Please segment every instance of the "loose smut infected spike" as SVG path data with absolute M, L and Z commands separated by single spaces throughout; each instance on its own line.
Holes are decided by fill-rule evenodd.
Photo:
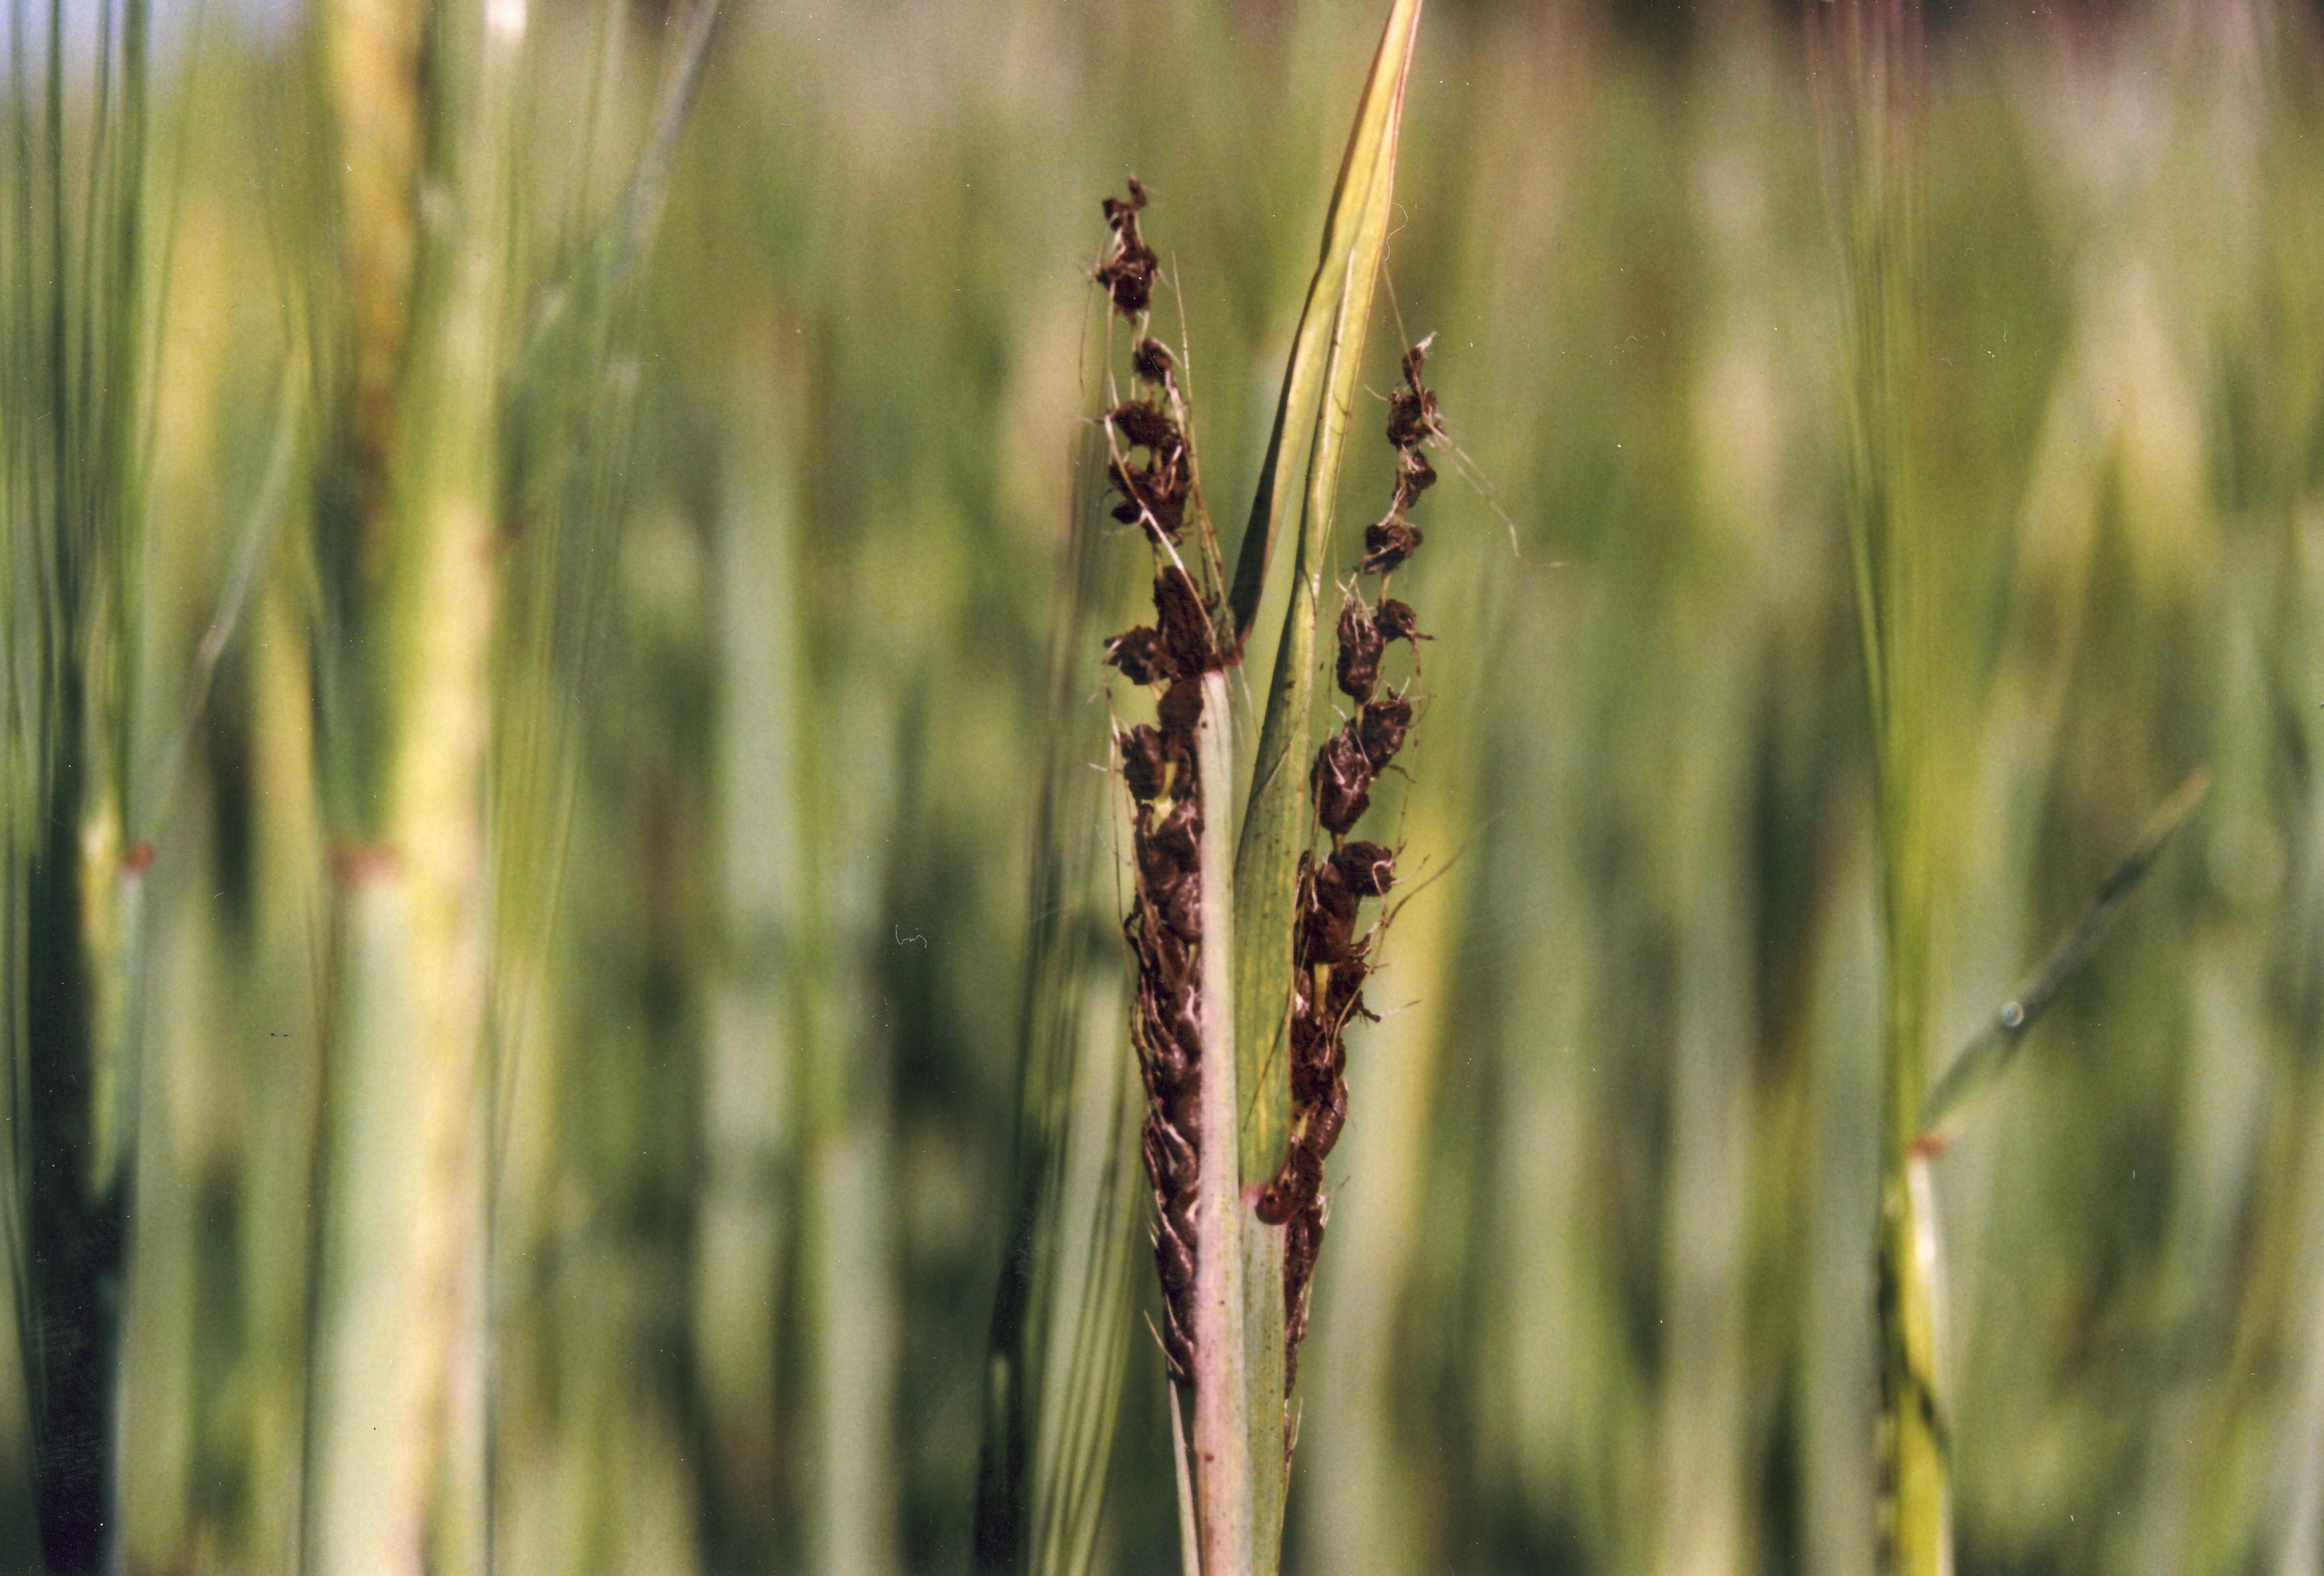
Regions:
M 1195 1360 L 1194 1287 L 1201 1249 L 1194 1212 L 1203 1166 L 1197 1119 L 1204 1074 L 1198 956 L 1202 945 L 1202 834 L 1205 811 L 1196 766 L 1196 733 L 1204 714 L 1201 677 L 1225 665 L 1216 638 L 1221 604 L 1213 586 L 1196 582 L 1175 551 L 1191 512 L 1199 521 L 1192 451 L 1171 354 L 1143 330 L 1158 264 L 1139 227 L 1148 194 L 1133 178 L 1126 199 L 1107 198 L 1103 208 L 1112 237 L 1094 276 L 1118 314 L 1139 324 L 1130 362 L 1141 392 L 1104 412 L 1114 520 L 1141 528 L 1155 556 L 1154 624 L 1134 627 L 1105 641 L 1105 660 L 1139 687 L 1160 687 L 1155 724 L 1133 724 L 1115 735 L 1121 773 L 1131 801 L 1131 901 L 1122 928 L 1136 970 L 1131 1036 L 1148 1099 L 1140 1147 L 1155 1198 L 1153 1248 L 1163 1302 L 1162 1342 L 1172 1381 L 1191 1388 Z M 1214 581 L 1215 551 L 1204 534 L 1202 572 Z
M 1202 1074 L 1196 978 L 1191 951 L 1200 941 L 1199 798 L 1176 798 L 1158 815 L 1156 806 L 1170 760 L 1191 756 L 1191 737 L 1167 724 L 1160 730 L 1140 725 L 1121 734 L 1124 768 L 1133 796 L 1134 901 L 1123 926 L 1136 964 L 1137 997 L 1132 1035 L 1148 1098 L 1142 1149 L 1156 1199 L 1155 1261 L 1164 1301 L 1163 1339 L 1167 1366 L 1175 1382 L 1189 1386 L 1193 1377 L 1193 1283 L 1199 1242 L 1193 1214 L 1201 1166 L 1194 1121 Z
M 1380 843 L 1347 838 L 1370 805 L 1370 790 L 1402 749 L 1416 714 L 1408 692 L 1377 693 L 1386 647 L 1399 640 L 1413 647 L 1423 637 L 1410 604 L 1383 594 L 1376 610 L 1351 591 L 1337 620 L 1335 668 L 1339 686 L 1358 711 L 1319 748 L 1310 776 L 1318 822 L 1332 840 L 1332 853 L 1302 854 L 1295 904 L 1289 1081 L 1293 1110 L 1290 1139 L 1282 1166 L 1256 1203 L 1260 1220 L 1285 1228 L 1286 1395 L 1296 1386 L 1300 1346 L 1307 1328 L 1312 1277 L 1325 1230 L 1324 1162 L 1343 1129 L 1347 1115 L 1345 1027 L 1353 1018 L 1374 1018 L 1363 1001 L 1373 937 L 1384 919 L 1360 936 L 1362 902 L 1385 897 L 1395 885 L 1395 853 Z M 1391 393 L 1388 436 L 1397 451 L 1390 511 L 1367 531 L 1360 574 L 1387 576 L 1408 562 L 1422 545 L 1422 530 L 1405 516 L 1436 477 L 1421 447 L 1444 437 L 1434 397 L 1420 378 L 1430 341 L 1423 340 L 1403 358 L 1404 386 Z

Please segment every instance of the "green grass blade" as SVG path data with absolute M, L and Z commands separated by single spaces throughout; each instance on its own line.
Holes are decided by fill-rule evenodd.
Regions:
M 1167 1386 L 1180 1538 L 1182 1576 L 1202 1576 L 1199 1554 L 1199 1535 L 1185 1437 L 1182 1405 L 1178 1387 L 1173 1384 Z
M 1100 592 L 1105 555 L 1092 552 L 1095 526 L 1076 487 L 1076 516 L 1064 543 L 1049 659 L 1046 770 L 1034 817 L 1029 936 L 1020 1022 L 1013 1218 L 996 1295 L 986 1364 L 986 1412 L 970 1568 L 979 1572 L 1082 1576 L 1094 1553 L 1131 1327 L 1135 1212 L 1142 1196 L 1134 1159 L 1145 1099 L 1126 1040 L 1120 943 L 1105 914 L 1115 899 L 1102 848 L 1112 779 L 1086 767 L 1108 749 L 1105 710 L 1089 697 L 1085 661 L 1109 611 Z M 1084 475 L 1099 464 L 1093 445 L 1081 457 Z
M 2060 940 L 2034 978 L 1998 1009 L 1993 1020 L 1958 1054 L 1941 1078 L 1924 1107 L 1915 1151 L 1926 1157 L 1941 1153 L 1958 1138 L 1970 1102 L 1996 1083 L 2015 1060 L 2025 1035 L 2102 942 L 2171 838 L 2208 793 L 2210 775 L 2199 768 L 2150 818 L 2130 851 L 2107 876 L 2082 916 Z
M 193 658 L 180 717 L 153 770 L 141 775 L 128 823 L 132 842 L 152 838 L 167 816 L 173 786 L 208 703 L 219 662 L 231 643 L 251 598 L 272 560 L 274 546 L 297 475 L 304 419 L 297 361 L 287 364 L 278 393 L 274 431 L 264 469 L 241 529 L 222 584 L 216 610 Z
M 1812 7 L 1830 185 L 1840 257 L 1847 376 L 1847 523 L 1874 753 L 1884 977 L 1880 1172 L 1876 1260 L 1881 1383 L 1877 1433 L 1879 1569 L 1892 1576 L 1951 1576 L 1950 1442 L 1938 1386 L 1937 1266 L 1925 1161 L 1913 1153 L 1927 1085 L 1935 854 L 1932 814 L 1937 703 L 1933 683 L 1937 543 L 1917 507 L 1913 416 L 1920 371 L 1916 357 L 1919 202 L 1912 80 L 1921 67 L 1917 5 L 1834 0 Z
M 1272 536 L 1289 508 L 1289 475 L 1283 444 L 1295 439 L 1306 453 L 1304 500 L 1287 608 L 1250 773 L 1248 806 L 1235 853 L 1235 1042 L 1241 1101 L 1240 1171 L 1252 1186 L 1262 1184 L 1280 1163 L 1289 1128 L 1289 1087 L 1285 1043 L 1289 1009 L 1291 936 L 1298 857 L 1312 837 L 1305 768 L 1314 681 L 1317 607 L 1334 523 L 1337 485 L 1359 382 L 1368 321 L 1388 232 L 1404 97 L 1421 0 L 1395 0 L 1357 114 L 1327 221 L 1323 253 L 1303 316 L 1231 599 L 1240 631 L 1255 613 Z M 1263 1226 L 1245 1208 L 1249 1431 L 1255 1484 L 1257 1570 L 1271 1573 L 1279 1560 L 1286 1476 L 1281 1229 Z
M 657 100 L 648 133 L 619 198 L 567 273 L 547 294 L 545 309 L 520 353 L 516 382 L 520 390 L 571 377 L 576 365 L 596 370 L 605 359 L 605 340 L 622 307 L 627 304 L 650 253 L 669 198 L 678 147 L 698 95 L 723 13 L 723 0 L 699 0 Z
M 1144 1258 L 1134 1250 L 1136 1210 L 1145 1197 L 1136 1155 L 1144 1094 L 1128 1044 L 1119 960 L 1110 955 L 1083 997 L 1063 1143 L 1048 1180 L 1045 1239 L 1038 1244 L 1038 1346 L 1029 1350 L 1038 1375 L 1028 1493 L 1029 1576 L 1083 1576 L 1093 1567 L 1131 1330 L 1132 1295 Z

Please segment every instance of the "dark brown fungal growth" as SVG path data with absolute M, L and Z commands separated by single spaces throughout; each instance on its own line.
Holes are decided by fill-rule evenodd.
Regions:
M 1128 197 L 1104 205 L 1112 239 L 1094 275 L 1117 314 L 1133 324 L 1130 364 L 1138 392 L 1103 412 L 1113 520 L 1139 528 L 1154 557 L 1154 624 L 1136 626 L 1105 641 L 1105 659 L 1129 683 L 1152 693 L 1156 721 L 1117 729 L 1116 748 L 1131 804 L 1131 902 L 1122 927 L 1137 974 L 1131 1036 L 1148 1098 L 1141 1147 L 1155 1197 L 1154 1251 L 1163 1305 L 1161 1335 L 1167 1368 L 1176 1384 L 1191 1387 L 1194 1364 L 1194 1286 L 1201 1251 L 1195 1205 L 1202 1165 L 1198 1127 L 1204 1047 L 1199 958 L 1203 938 L 1202 801 L 1196 742 L 1205 710 L 1203 678 L 1230 660 L 1218 637 L 1223 608 L 1216 549 L 1200 501 L 1185 398 L 1172 354 L 1146 331 L 1157 260 L 1139 230 L 1148 195 L 1134 179 Z M 1191 527 L 1194 551 L 1180 557 Z
M 1172 761 L 1158 731 L 1146 724 L 1139 724 L 1119 734 L 1118 742 L 1124 780 L 1136 802 L 1150 802 L 1164 794 L 1170 786 Z
M 1289 1053 L 1292 1113 L 1289 1142 L 1282 1166 L 1257 1202 L 1259 1219 L 1286 1229 L 1283 1272 L 1286 1397 L 1296 1385 L 1299 1350 L 1307 1327 L 1312 1278 L 1325 1227 L 1324 1163 L 1343 1129 L 1347 1115 L 1345 1028 L 1354 1018 L 1373 1018 L 1362 998 L 1382 917 L 1363 927 L 1362 903 L 1386 897 L 1395 883 L 1395 853 L 1380 843 L 1348 837 L 1369 806 L 1370 789 L 1402 750 L 1416 716 L 1409 685 L 1380 694 L 1381 669 L 1388 646 L 1401 641 L 1416 656 L 1423 636 L 1411 604 L 1386 594 L 1384 583 L 1375 607 L 1351 585 L 1335 625 L 1337 682 L 1357 711 L 1320 746 L 1309 778 L 1318 819 L 1331 850 L 1302 855 L 1295 907 Z M 1397 452 L 1388 514 L 1367 530 L 1358 575 L 1387 579 L 1419 550 L 1423 532 L 1406 515 L 1437 476 L 1422 448 L 1445 437 L 1434 395 L 1420 379 L 1429 342 L 1424 339 L 1403 357 L 1403 385 L 1391 394 L 1388 437 Z

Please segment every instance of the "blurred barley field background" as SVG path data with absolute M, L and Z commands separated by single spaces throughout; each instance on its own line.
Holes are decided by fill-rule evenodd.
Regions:
M 253 3 L 13 0 L 5 50 L 7 491 L 14 1093 L 19 1190 L 70 1120 L 20 1064 L 42 1023 L 58 914 L 134 944 L 91 1043 L 129 1022 L 90 1144 L 119 1167 L 117 1552 L 132 1572 L 395 1570 L 369 1499 L 401 1472 L 456 1471 L 445 1516 L 507 1572 L 960 1571 L 969 1563 L 994 1290 L 1010 1233 L 1029 947 L 1073 932 L 1102 1036 L 1126 998 L 1115 908 L 1030 911 L 1038 790 L 1052 733 L 1103 715 L 1095 622 L 1058 702 L 1047 658 L 1065 577 L 1134 612 L 1145 559 L 1126 530 L 1067 548 L 1098 504 L 1099 198 L 1141 177 L 1222 527 L 1249 496 L 1379 7 L 1347 1 L 732 0 L 717 21 L 652 0 Z M 1290 1500 L 1286 1568 L 1311 1572 L 1870 1572 L 1875 1560 L 1873 1240 L 1881 1123 L 1872 767 L 1844 517 L 1845 371 L 1812 54 L 1791 5 L 1436 0 L 1421 29 L 1348 509 L 1385 496 L 1396 350 L 1428 331 L 1444 416 L 1481 486 L 1447 475 L 1408 592 L 1428 617 L 1425 727 L 1382 798 L 1416 872 L 1351 1050 Z M 2324 32 L 2289 0 L 1934 8 L 1914 135 L 1923 178 L 1915 493 L 1929 573 L 1936 1064 L 1987 1023 L 2191 769 L 2212 791 L 1932 1176 L 1946 1264 L 1944 1347 L 1963 1572 L 2305 1572 L 2324 1567 Z M 1141 1214 L 1123 1216 L 1139 1267 L 1097 1569 L 1177 1570 L 1167 1407 Z M 0 1363 L 0 1569 L 35 1571 L 40 1364 Z M 118 705 L 104 742 L 32 746 L 59 715 L 33 650 L 97 651 Z M 421 1393 L 474 1444 L 434 1470 L 378 1454 Z M 42 588 L 84 559 L 112 566 L 85 628 L 41 644 Z M 384 493 L 445 500 L 441 538 L 374 563 Z M 435 949 L 458 1002 L 364 988 L 366 961 Z M 60 837 L 136 906 L 60 883 L 35 803 L 83 806 Z M 462 1061 L 402 1052 L 434 1010 L 483 1023 Z M 114 542 L 45 559 L 38 523 L 78 508 Z M 18 1329 L 53 1337 L 64 1314 L 26 1313 L 39 1238 L 15 1240 Z M 448 739 L 470 776 L 429 777 Z

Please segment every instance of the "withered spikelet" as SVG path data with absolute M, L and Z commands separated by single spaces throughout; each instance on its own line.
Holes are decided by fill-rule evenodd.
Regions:
M 1330 839 L 1331 852 L 1302 855 L 1296 903 L 1290 1033 L 1291 1134 L 1285 1161 L 1256 1206 L 1262 1221 L 1285 1227 L 1286 1395 L 1296 1386 L 1299 1351 L 1307 1326 L 1312 1277 L 1326 1225 L 1323 1164 L 1343 1129 L 1347 1113 L 1345 1027 L 1353 1017 L 1372 1017 L 1362 1000 L 1379 921 L 1360 932 L 1361 902 L 1386 897 L 1395 882 L 1395 853 L 1381 844 L 1347 837 L 1370 806 L 1370 790 L 1401 751 L 1416 714 L 1406 691 L 1379 692 L 1386 648 L 1401 640 L 1415 651 L 1423 637 L 1411 605 L 1384 594 L 1375 607 L 1351 586 L 1335 625 L 1337 683 L 1357 710 L 1319 749 L 1310 777 L 1318 822 Z M 1388 514 L 1367 530 L 1359 575 L 1386 577 L 1407 562 L 1421 545 L 1422 532 L 1406 515 L 1436 477 L 1421 447 L 1444 436 L 1434 397 L 1420 378 L 1429 342 L 1424 339 L 1405 355 L 1402 387 L 1391 395 L 1388 435 L 1397 454 Z
M 1163 1306 L 1162 1344 L 1172 1380 L 1190 1387 L 1194 1374 L 1194 1288 L 1199 1244 L 1195 1210 L 1201 1165 L 1198 1118 L 1204 1052 L 1197 954 L 1203 944 L 1201 843 L 1204 813 L 1196 766 L 1196 738 L 1204 706 L 1202 676 L 1226 662 L 1218 636 L 1222 604 L 1213 585 L 1216 558 L 1201 515 L 1183 399 L 1170 353 L 1145 331 L 1157 263 L 1137 224 L 1147 195 L 1133 177 L 1128 199 L 1106 199 L 1105 211 L 1113 239 L 1095 274 L 1117 314 L 1136 325 L 1130 365 L 1139 391 L 1102 417 L 1112 447 L 1107 478 L 1118 499 L 1112 518 L 1141 528 L 1155 556 L 1154 625 L 1138 625 L 1105 641 L 1105 660 L 1134 686 L 1157 688 L 1155 724 L 1138 723 L 1116 733 L 1121 775 L 1132 800 L 1132 899 L 1122 927 L 1137 970 L 1132 1037 L 1148 1099 L 1141 1148 L 1155 1197 L 1154 1250 Z M 1193 573 L 1176 550 L 1191 522 L 1203 539 Z

